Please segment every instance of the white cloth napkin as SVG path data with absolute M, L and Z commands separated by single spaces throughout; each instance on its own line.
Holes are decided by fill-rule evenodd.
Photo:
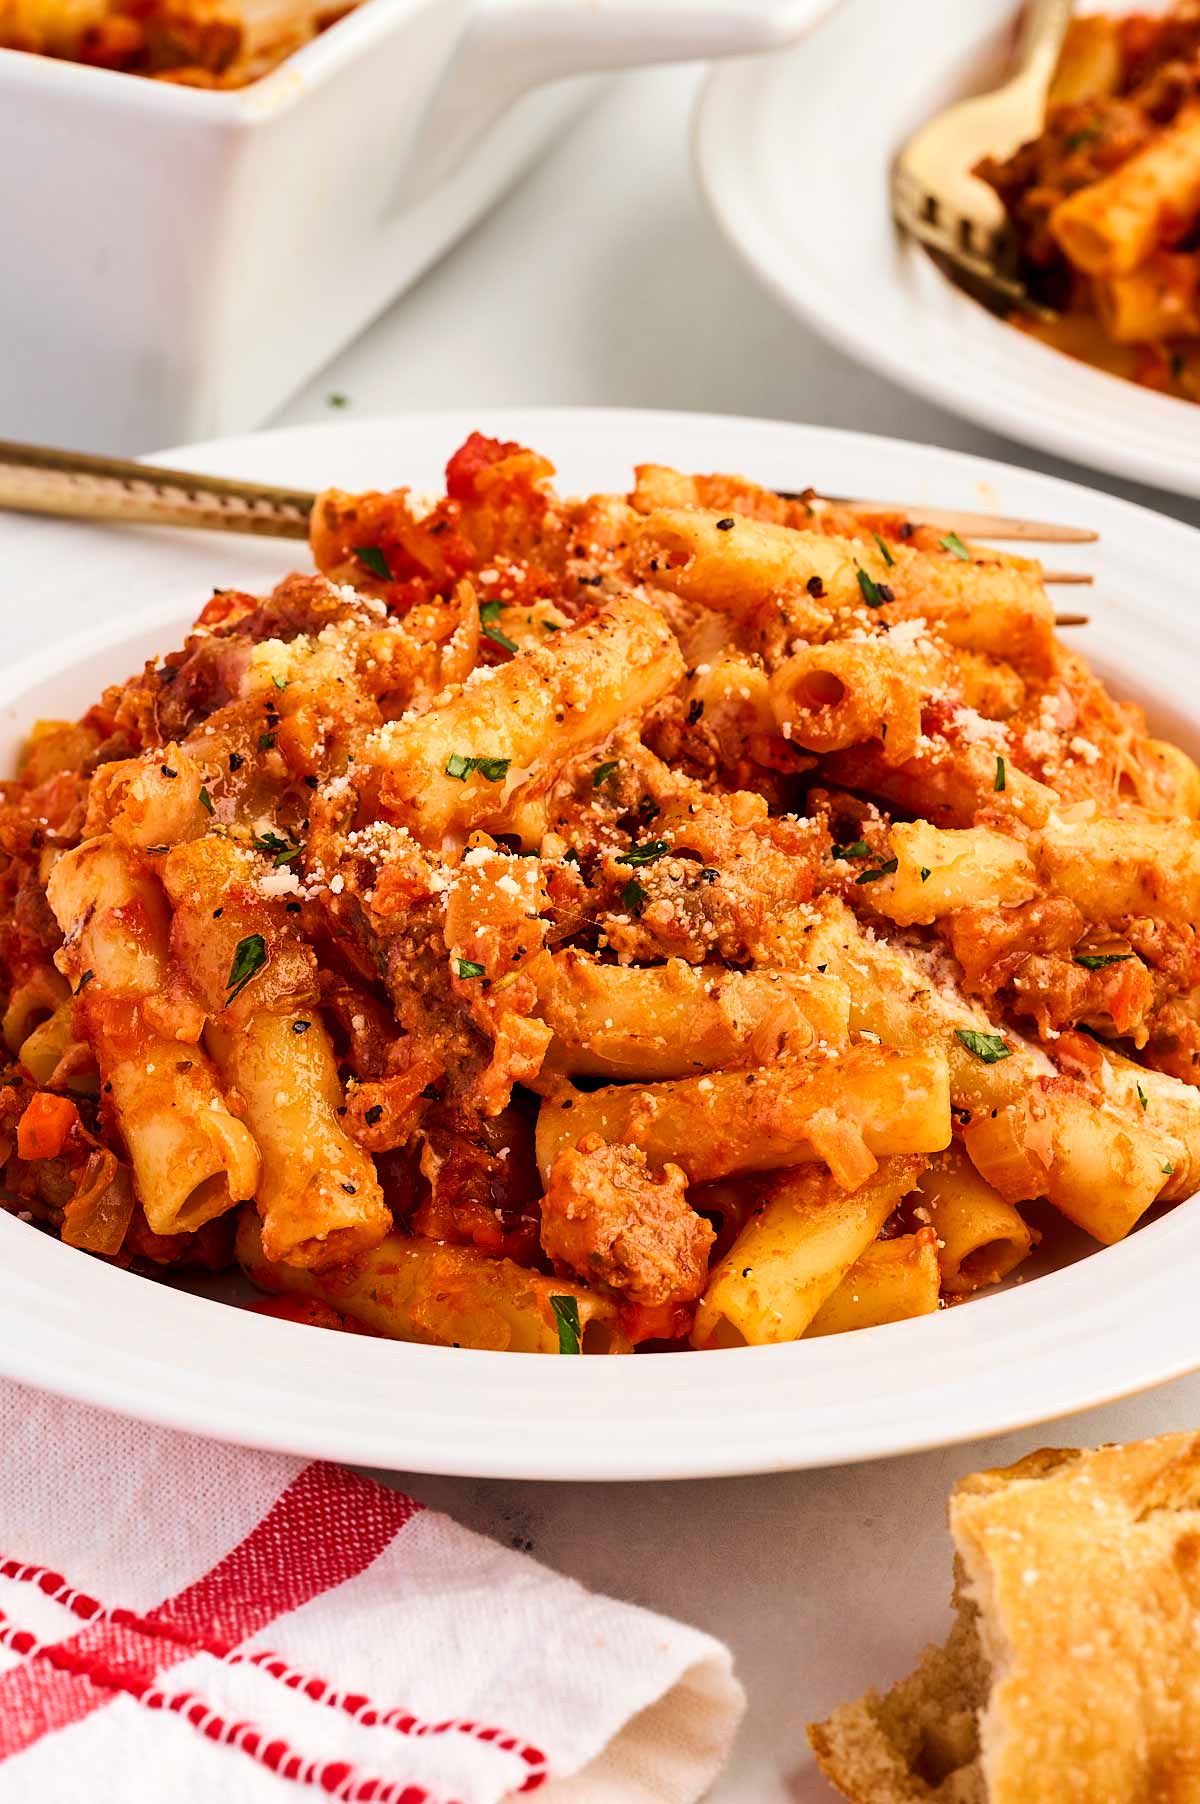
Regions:
M 695 1629 L 597 1595 L 347 1469 L 236 1449 L 85 1408 L 0 1381 L 0 1801 L 4 1804 L 318 1804 L 485 1804 L 540 1791 L 542 1804 L 693 1804 L 726 1759 L 745 1704 L 727 1648 Z

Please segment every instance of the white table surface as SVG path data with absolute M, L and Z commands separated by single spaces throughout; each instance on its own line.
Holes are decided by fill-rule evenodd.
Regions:
M 475 405 L 605 404 L 779 416 L 926 440 L 1090 480 L 1200 524 L 1200 506 L 1105 479 L 1028 451 L 907 395 L 825 347 L 756 287 L 711 224 L 692 182 L 687 143 L 696 72 L 674 70 L 627 78 L 616 84 L 492 217 L 276 417 L 282 425 L 331 418 L 329 396 L 344 395 L 347 415 Z M 885 1684 L 910 1665 L 923 1641 L 944 1634 L 950 1573 L 943 1500 L 955 1476 L 984 1464 L 1006 1463 L 1045 1441 L 1094 1442 L 1200 1425 L 1199 1377 L 1060 1425 L 948 1451 L 831 1472 L 652 1486 L 539 1485 L 397 1476 L 396 1481 L 470 1525 L 524 1547 L 587 1584 L 702 1625 L 730 1643 L 749 1696 L 749 1712 L 734 1760 L 712 1794 L 714 1804 L 817 1804 L 830 1798 L 807 1753 L 804 1722 L 871 1683 Z
M 711 224 L 689 168 L 689 121 L 698 78 L 693 70 L 625 77 L 487 221 L 280 413 L 279 424 L 329 418 L 329 395 L 345 395 L 347 411 L 380 413 L 445 406 L 602 404 L 720 411 L 804 420 L 924 440 L 1027 464 L 1101 485 L 1200 524 L 1200 505 L 1093 474 L 1023 448 L 904 393 L 827 348 L 756 286 Z M 804 1722 L 871 1683 L 885 1684 L 908 1668 L 922 1643 L 945 1633 L 950 1574 L 943 1499 L 957 1474 L 1004 1462 L 1048 1441 L 1093 1443 L 1200 1425 L 1200 1377 L 1056 1426 L 944 1452 L 833 1472 L 654 1486 L 530 1485 L 404 1477 L 397 1481 L 474 1527 L 532 1548 L 546 1562 L 594 1587 L 701 1624 L 732 1645 L 750 1706 L 735 1759 L 711 1795 L 715 1804 L 818 1804 L 832 1795 L 812 1767 Z

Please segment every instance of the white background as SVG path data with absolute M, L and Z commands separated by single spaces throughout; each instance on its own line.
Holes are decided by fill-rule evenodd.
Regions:
M 829 350 L 755 287 L 706 215 L 692 180 L 687 139 L 696 73 L 675 70 L 622 79 L 476 232 L 276 417 L 281 425 L 330 418 L 329 395 L 346 395 L 348 414 L 497 405 L 626 405 L 775 416 L 867 430 L 979 452 L 1086 480 L 1200 524 L 1200 506 L 1076 469 L 1022 448 L 908 396 Z M 819 1804 L 830 1797 L 806 1753 L 804 1721 L 871 1683 L 886 1684 L 911 1664 L 923 1640 L 944 1633 L 950 1574 L 943 1497 L 958 1473 L 1010 1460 L 1045 1441 L 1096 1442 L 1200 1425 L 1200 1380 L 1189 1380 L 1128 1403 L 1042 1430 L 949 1452 L 827 1473 L 656 1486 L 556 1486 L 403 1478 L 405 1486 L 465 1522 L 511 1542 L 532 1542 L 536 1555 L 584 1582 L 703 1625 L 732 1644 L 751 1704 L 738 1755 L 712 1797 L 721 1804 Z

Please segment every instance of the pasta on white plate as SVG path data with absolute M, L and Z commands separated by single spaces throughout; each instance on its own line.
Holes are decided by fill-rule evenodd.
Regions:
M 882 511 L 869 518 L 815 499 L 788 500 L 739 478 L 641 466 L 629 493 L 564 501 L 537 453 L 473 435 L 450 460 L 444 497 L 325 491 L 312 513 L 313 574 L 290 576 L 265 598 L 218 589 L 181 647 L 105 691 L 80 722 L 40 721 L 0 799 L 0 966 L 8 1066 L 0 1098 L 5 1205 L 78 1247 L 130 1267 L 241 1267 L 275 1315 L 434 1345 L 566 1354 L 773 1345 L 936 1314 L 1016 1275 L 1059 1216 L 1106 1245 L 1200 1187 L 1200 771 L 1057 640 L 1039 566 Z
M 1041 134 L 1003 159 L 987 158 L 975 171 L 998 193 L 1012 230 L 1023 279 L 1040 309 L 1014 313 L 1013 322 L 1055 348 L 1150 388 L 1194 402 L 1200 398 L 1200 18 L 1196 0 L 1177 0 L 1152 11 L 1086 13 L 1071 20 L 1050 89 Z

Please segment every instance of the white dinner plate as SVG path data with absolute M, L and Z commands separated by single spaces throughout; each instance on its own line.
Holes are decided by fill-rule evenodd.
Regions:
M 852 357 L 959 414 L 1062 456 L 1187 495 L 1200 495 L 1200 405 L 1144 389 L 1052 350 L 991 315 L 948 281 L 919 246 L 896 233 L 889 211 L 888 179 L 892 158 L 911 132 L 950 100 L 994 86 L 1007 63 L 1016 0 L 912 0 L 886 7 L 877 0 L 846 0 L 804 43 L 791 52 L 729 65 L 710 76 L 696 116 L 695 149 L 699 178 L 720 226 L 752 270 L 789 309 Z
M 835 1464 L 969 1439 L 1087 1408 L 1200 1366 L 1195 1300 L 1200 1279 L 1200 1200 L 1181 1204 L 1116 1247 L 930 1318 L 794 1345 L 707 1353 L 570 1360 L 424 1347 L 320 1331 L 238 1310 L 102 1263 L 9 1216 L 0 1216 L 0 1371 L 29 1383 L 160 1422 L 245 1443 L 373 1465 L 456 1474 L 571 1479 L 663 1479 Z M 1200 612 L 1200 532 L 1111 497 L 1015 468 L 901 442 L 771 422 L 638 412 L 548 411 L 423 416 L 305 427 L 199 446 L 172 456 L 177 464 L 283 484 L 437 488 L 445 458 L 472 427 L 532 444 L 554 458 L 568 492 L 627 486 L 635 460 L 742 472 L 770 484 L 1001 511 L 1095 527 L 1102 542 L 1070 550 L 1097 578 L 1080 644 L 1121 692 L 1145 701 L 1158 727 L 1200 751 L 1193 722 L 1200 665 L 1193 626 Z M 71 715 L 154 652 L 173 648 L 213 585 L 266 586 L 304 556 L 294 544 L 0 518 L 4 611 L 11 650 L 42 646 L 0 671 L 0 767 L 9 769 L 23 731 L 40 715 Z

